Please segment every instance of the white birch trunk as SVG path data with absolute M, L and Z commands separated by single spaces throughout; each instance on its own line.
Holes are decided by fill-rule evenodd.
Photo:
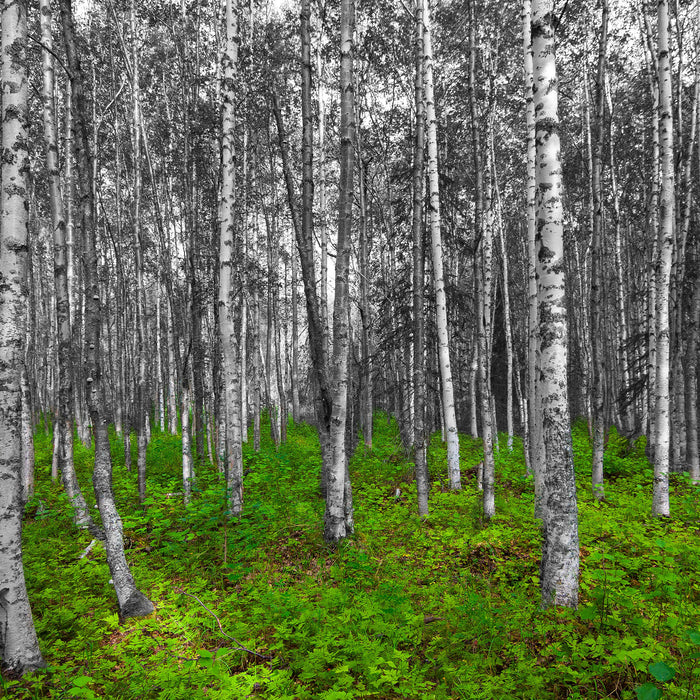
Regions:
M 27 98 L 26 53 L 27 31 L 26 5 L 24 1 L 6 0 L 2 4 L 0 75 L 2 90 L 2 152 L 0 206 L 0 276 L 3 281 L 0 297 L 0 484 L 0 630 L 0 668 L 18 675 L 33 671 L 44 666 L 34 626 L 26 588 L 22 560 L 22 512 L 21 375 L 27 304 L 25 288 L 27 268 L 27 191 L 26 174 L 29 168 L 26 140 L 27 136 Z
M 219 457 L 224 466 L 228 504 L 229 517 L 240 517 L 243 506 L 243 476 L 240 399 L 241 395 L 239 346 L 234 319 L 236 310 L 233 284 L 235 269 L 234 255 L 236 199 L 235 146 L 235 133 L 236 115 L 235 108 L 239 33 L 237 0 L 226 0 L 226 42 L 223 54 L 223 73 L 222 92 L 224 104 L 223 113 L 223 124 L 221 190 L 219 206 L 219 227 L 220 237 L 219 260 L 219 325 L 223 384 L 222 393 L 226 410 L 222 418 L 224 429 L 223 444 L 226 450 Z
M 443 266 L 443 252 L 441 232 L 439 184 L 438 173 L 437 123 L 434 96 L 430 6 L 426 1 L 424 16 L 424 89 L 426 108 L 426 125 L 428 156 L 428 173 L 430 204 L 430 224 L 432 248 L 433 273 L 436 301 L 436 316 L 444 424 L 447 447 L 447 462 L 450 487 L 454 490 L 459 490 L 461 486 L 458 437 L 448 333 L 447 307 Z
M 656 286 L 657 292 L 655 312 L 656 342 L 655 424 L 656 434 L 654 456 L 654 477 L 652 514 L 656 516 L 670 516 L 669 489 L 670 445 L 671 432 L 670 417 L 670 379 L 671 359 L 669 299 L 674 245 L 675 200 L 673 126 L 671 72 L 669 42 L 669 19 L 668 0 L 659 0 L 657 19 L 658 43 L 658 56 L 657 61 L 659 93 L 659 140 L 661 171 L 661 181 L 659 203 L 659 242 Z
M 186 506 L 191 501 L 192 489 L 194 478 L 194 473 L 193 460 L 191 446 L 190 415 L 191 393 L 189 387 L 189 376 L 183 379 L 181 411 L 182 467 L 183 491 L 183 499 Z M 189 373 L 186 368 L 185 373 Z
M 34 449 L 31 392 L 27 372 L 25 357 L 21 364 L 21 425 L 22 447 L 22 471 L 21 475 L 23 504 L 26 504 L 34 495 Z
M 413 440 L 418 509 L 419 515 L 422 519 L 429 515 L 429 506 L 428 499 L 430 486 L 427 459 L 427 444 L 425 424 L 425 407 L 426 399 L 425 376 L 425 319 L 424 286 L 425 282 L 424 257 L 424 223 L 423 219 L 424 183 L 425 115 L 423 93 L 423 30 L 424 0 L 415 0 L 414 54 L 415 68 L 414 82 L 415 124 L 413 162 L 412 240 L 413 252 L 413 384 L 414 391 Z
M 528 436 L 527 467 L 534 477 L 535 499 L 535 515 L 539 518 L 543 489 L 543 456 L 541 407 L 538 395 L 538 383 L 536 373 L 539 349 L 539 324 L 536 267 L 536 178 L 535 113 L 533 93 L 533 55 L 531 31 L 531 0 L 524 0 L 522 16 L 523 22 L 524 84 L 525 102 L 526 150 L 527 167 L 526 198 L 528 281 L 528 331 L 527 374 Z
M 533 91 L 535 111 L 536 165 L 537 270 L 539 313 L 539 394 L 543 430 L 544 462 L 542 517 L 542 559 L 540 569 L 541 603 L 544 608 L 551 605 L 576 607 L 578 602 L 579 553 L 577 511 L 567 385 L 567 328 L 564 269 L 562 182 L 560 155 L 557 78 L 556 74 L 553 18 L 553 0 L 533 0 L 531 26 L 533 48 Z
M 346 435 L 348 380 L 349 329 L 348 314 L 354 171 L 355 116 L 353 64 L 354 0 L 341 0 L 341 39 L 340 89 L 341 95 L 339 212 L 333 319 L 333 341 L 331 370 L 332 408 L 329 433 L 330 461 L 327 476 L 326 508 L 324 522 L 324 540 L 330 544 L 336 544 L 353 531 L 352 496 L 347 466 Z

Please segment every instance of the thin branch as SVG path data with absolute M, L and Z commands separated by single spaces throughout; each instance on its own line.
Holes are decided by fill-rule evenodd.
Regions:
M 58 62 L 61 66 L 70 80 L 74 79 L 70 71 L 63 61 L 61 57 L 53 51 L 53 49 L 49 47 L 45 44 L 32 33 L 28 33 L 28 38 L 29 38 L 43 49 L 53 56 Z
M 242 645 L 240 641 L 229 635 L 225 632 L 219 619 L 215 613 L 209 608 L 195 595 L 187 592 L 181 588 L 175 588 L 174 590 L 182 594 L 193 598 L 208 612 L 213 616 L 217 623 L 221 633 L 227 638 L 238 644 L 238 649 L 246 652 L 264 660 L 271 660 L 273 656 L 263 655 L 258 653 Z

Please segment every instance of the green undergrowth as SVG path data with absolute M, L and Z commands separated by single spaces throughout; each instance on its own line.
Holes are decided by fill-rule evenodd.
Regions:
M 651 519 L 651 473 L 641 441 L 633 445 L 613 431 L 608 439 L 606 501 L 598 504 L 590 496 L 590 447 L 585 425 L 576 424 L 573 437 L 579 492 L 581 560 L 581 602 L 578 610 L 539 610 L 539 533 L 533 518 L 532 479 L 526 475 L 520 439 L 509 453 L 504 435 L 497 455 L 496 518 L 484 524 L 474 474 L 482 455 L 480 441 L 460 435 L 463 491 L 448 490 L 445 447 L 435 435 L 430 442 L 431 514 L 424 522 L 417 517 L 413 466 L 403 454 L 395 422 L 376 416 L 373 450 L 360 445 L 351 461 L 356 533 L 336 550 L 325 548 L 322 538 L 323 503 L 319 495 L 320 458 L 317 437 L 309 425 L 290 426 L 288 442 L 277 449 L 264 434 L 260 452 L 245 444 L 245 514 L 230 522 L 217 469 L 207 463 L 198 466 L 194 500 L 186 507 L 182 504 L 180 439 L 155 432 L 148 450 L 148 497 L 144 507 L 138 505 L 135 473 L 125 472 L 122 441 L 113 436 L 114 490 L 124 524 L 128 558 L 138 584 L 157 606 L 147 619 L 120 621 L 103 549 L 97 544 L 82 559 L 91 537 L 72 528 L 67 500 L 50 480 L 51 436 L 43 432 L 36 435 L 37 495 L 28 508 L 24 526 L 24 554 L 27 583 L 47 671 L 17 681 L 3 680 L 0 693 L 13 698 L 250 698 L 342 700 L 346 698 L 685 698 L 700 698 L 700 601 L 699 490 L 677 475 L 673 477 L 671 520 Z M 90 503 L 91 452 L 78 444 L 75 455 L 79 478 Z

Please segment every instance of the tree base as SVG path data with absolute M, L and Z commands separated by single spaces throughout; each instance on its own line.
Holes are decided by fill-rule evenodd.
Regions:
M 140 590 L 135 590 L 120 610 L 121 617 L 125 619 L 139 617 L 144 617 L 153 613 L 155 609 L 153 604 Z

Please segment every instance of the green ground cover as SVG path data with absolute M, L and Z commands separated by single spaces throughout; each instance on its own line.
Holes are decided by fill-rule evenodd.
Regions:
M 318 495 L 319 447 L 312 427 L 290 426 L 288 443 L 278 449 L 265 439 L 259 454 L 245 446 L 245 514 L 239 522 L 226 523 L 222 488 L 211 464 L 199 467 L 196 499 L 186 509 L 181 502 L 180 440 L 155 433 L 148 452 L 148 499 L 144 510 L 137 503 L 136 475 L 125 471 L 121 440 L 113 440 L 116 497 L 124 522 L 129 559 L 139 586 L 157 606 L 150 618 L 120 622 L 103 550 L 99 545 L 81 559 L 91 537 L 72 528 L 67 500 L 49 478 L 52 439 L 45 432 L 37 435 L 37 497 L 28 509 L 24 525 L 26 577 L 47 672 L 16 681 L 1 680 L 0 693 L 12 698 L 252 698 L 340 700 L 355 698 L 641 698 L 700 698 L 700 521 L 700 491 L 681 476 L 673 476 L 671 520 L 651 519 L 651 469 L 644 456 L 644 440 L 632 445 L 612 431 L 606 454 L 606 503 L 595 503 L 590 495 L 590 448 L 584 425 L 575 426 L 574 444 L 579 492 L 581 555 L 581 603 L 578 611 L 539 609 L 538 569 L 539 545 L 530 479 L 525 477 L 521 442 L 509 454 L 503 446 L 497 458 L 497 517 L 484 527 L 473 470 L 481 458 L 479 441 L 461 436 L 463 492 L 446 491 L 446 451 L 435 436 L 430 446 L 431 516 L 423 523 L 417 518 L 412 467 L 400 450 L 396 425 L 377 415 L 373 451 L 359 447 L 351 462 L 357 534 L 333 552 L 322 543 L 323 504 Z M 91 453 L 80 446 L 75 457 L 82 486 L 90 498 Z

